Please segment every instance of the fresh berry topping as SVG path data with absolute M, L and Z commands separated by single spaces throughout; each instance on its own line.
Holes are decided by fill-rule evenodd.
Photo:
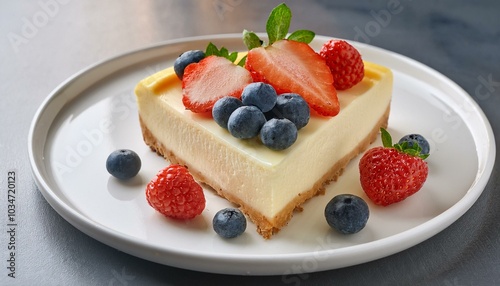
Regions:
M 261 128 L 266 121 L 265 117 L 261 110 L 254 106 L 243 106 L 236 109 L 231 115 L 228 120 L 228 129 L 231 134 L 235 137 L 241 139 L 249 139 L 254 137 L 258 135 Z
M 242 101 L 244 105 L 252 105 L 257 107 L 263 112 L 267 112 L 271 110 L 275 106 L 277 98 L 277 94 L 275 90 L 271 85 L 261 82 L 255 82 L 246 86 L 243 90 L 241 97 Z
M 182 82 L 183 96 L 182 100 L 185 107 L 193 112 L 200 113 L 211 111 L 216 101 L 221 98 L 226 96 L 241 97 L 241 93 L 245 86 L 252 82 L 252 78 L 249 72 L 240 66 L 236 65 L 226 58 L 213 55 L 205 58 L 198 63 L 193 63 L 187 66 L 185 70 Z
M 170 165 L 159 172 L 150 182 L 146 188 L 146 197 L 149 204 L 157 211 L 168 217 L 176 219 L 190 219 L 202 213 L 206 203 L 202 188 L 194 179 L 186 167 L 179 165 Z
M 369 217 L 369 209 L 367 203 L 361 198 L 355 195 L 347 194 L 336 195 L 326 206 L 324 214 L 328 224 L 333 228 L 344 234 L 353 234 L 358 232 L 365 227 Z
M 280 40 L 267 47 L 261 47 L 255 48 L 249 51 L 247 57 L 245 67 L 250 71 L 254 81 L 261 81 L 272 85 L 276 90 L 278 94 L 287 93 L 295 93 L 299 94 L 304 98 L 311 108 L 321 115 L 328 116 L 334 116 L 339 113 L 340 107 L 336 91 L 333 85 L 333 78 L 330 70 L 321 56 L 318 55 L 308 44 L 291 40 Z
M 422 135 L 418 134 L 410 134 L 404 136 L 400 139 L 398 143 L 401 145 L 405 142 L 407 142 L 409 148 L 413 147 L 415 143 L 421 148 L 420 154 L 429 154 L 430 152 L 430 146 L 428 141 Z
M 284 118 L 288 119 L 294 123 L 299 130 L 308 124 L 310 117 L 310 111 L 309 107 L 306 102 L 300 95 L 292 93 L 285 93 L 278 96 L 277 101 L 275 107 L 271 111 L 266 114 L 267 117 L 271 116 L 277 118 Z
M 322 47 L 319 53 L 321 57 L 323 57 L 331 71 L 334 79 L 334 85 L 337 90 L 344 90 L 350 88 L 360 82 L 364 76 L 364 65 L 360 53 L 350 44 L 343 40 L 332 39 L 325 43 Z
M 228 121 L 230 116 L 235 110 L 244 105 L 238 98 L 227 96 L 229 97 L 224 97 L 218 100 L 214 105 L 212 111 L 212 115 L 214 120 L 217 124 L 223 128 L 228 129 Z
M 225 238 L 234 238 L 241 235 L 246 230 L 247 222 L 245 217 L 242 212 L 238 209 L 232 208 L 226 208 L 221 210 L 216 213 L 213 219 L 213 228 L 218 235 Z
M 292 145 L 297 140 L 298 132 L 296 127 L 294 123 L 287 119 L 281 119 L 273 118 L 265 123 L 262 127 L 260 134 L 260 138 L 263 144 L 269 148 L 275 150 L 282 150 L 286 149 Z
M 106 161 L 106 168 L 109 173 L 113 176 L 121 180 L 126 180 L 131 178 L 137 175 L 141 168 L 141 162 L 140 158 L 137 153 L 131 150 L 125 149 L 121 149 L 113 152 L 109 155 Z
M 200 61 L 205 57 L 205 53 L 203 51 L 199 50 L 191 50 L 183 53 L 178 57 L 174 63 L 174 70 L 178 78 L 182 80 L 183 78 L 184 73 L 185 69 L 188 65 L 192 63 L 196 63 Z
M 375 147 L 367 151 L 359 161 L 360 181 L 361 185 L 364 191 L 371 200 L 376 204 L 386 206 L 403 200 L 412 195 L 421 189 L 427 178 L 428 174 L 428 164 L 422 159 L 428 156 L 420 154 L 419 148 L 411 148 L 404 144 L 402 145 L 396 144 L 392 147 L 392 140 L 388 132 L 382 128 L 382 139 L 384 147 Z

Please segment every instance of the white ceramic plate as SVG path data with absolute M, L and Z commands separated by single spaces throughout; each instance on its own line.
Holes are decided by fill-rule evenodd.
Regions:
M 330 185 L 325 196 L 316 197 L 305 204 L 303 212 L 296 214 L 287 227 L 270 240 L 264 240 L 255 231 L 255 226 L 250 223 L 245 233 L 236 239 L 226 240 L 219 238 L 212 229 L 211 220 L 216 211 L 230 204 L 206 189 L 207 206 L 202 215 L 191 221 L 179 222 L 162 217 L 147 204 L 144 193 L 145 185 L 167 162 L 149 150 L 142 140 L 133 90 L 139 80 L 170 65 L 181 52 L 191 49 L 204 49 L 209 41 L 232 50 L 245 50 L 239 35 L 230 34 L 172 41 L 110 59 L 92 66 L 70 78 L 54 90 L 41 106 L 33 120 L 29 136 L 29 155 L 35 179 L 44 197 L 59 214 L 81 231 L 102 242 L 127 253 L 159 263 L 195 270 L 230 274 L 279 275 L 326 270 L 367 262 L 401 251 L 425 240 L 439 232 L 459 218 L 476 200 L 483 190 L 491 173 L 496 152 L 492 130 L 485 116 L 469 95 L 443 75 L 419 63 L 400 55 L 364 44 L 354 43 L 365 59 L 387 66 L 394 71 L 394 90 L 389 130 L 396 139 L 408 133 L 421 133 L 431 142 L 432 155 L 428 159 L 430 174 L 424 188 L 406 201 L 387 207 L 379 207 L 370 203 L 371 215 L 366 228 L 354 235 L 340 235 L 329 228 L 323 216 L 324 206 L 335 194 L 344 193 L 358 194 L 368 200 L 360 188 L 357 167 L 357 157 L 348 167 L 339 181 Z M 109 153 L 119 148 L 128 148 L 136 151 L 142 158 L 143 167 L 139 175 L 130 182 L 123 183 L 109 176 L 105 168 L 105 161 Z M 312 45 L 316 50 L 329 38 L 317 36 Z

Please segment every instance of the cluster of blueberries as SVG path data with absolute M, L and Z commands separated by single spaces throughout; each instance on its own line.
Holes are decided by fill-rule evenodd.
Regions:
M 283 150 L 291 146 L 297 140 L 298 130 L 307 125 L 310 117 L 310 112 L 308 104 L 300 95 L 293 93 L 286 93 L 278 96 L 276 91 L 271 85 L 261 82 L 255 82 L 246 86 L 243 91 L 240 99 L 233 97 L 225 97 L 218 100 L 215 104 L 212 110 L 213 117 L 217 124 L 226 129 L 235 137 L 241 139 L 248 139 L 259 136 L 262 143 L 269 148 L 275 150 Z

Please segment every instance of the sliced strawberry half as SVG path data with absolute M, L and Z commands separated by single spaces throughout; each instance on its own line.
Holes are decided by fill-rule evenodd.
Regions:
M 323 58 L 316 53 L 308 44 L 291 40 L 280 40 L 267 47 L 260 47 L 251 49 L 248 53 L 245 66 L 251 73 L 254 81 L 261 81 L 271 84 L 276 90 L 278 94 L 290 92 L 298 93 L 308 102 L 309 106 L 319 114 L 325 116 L 334 116 L 339 113 L 340 107 L 336 90 L 333 85 L 333 77 Z
M 241 93 L 245 86 L 252 82 L 252 78 L 250 72 L 241 66 L 236 65 L 226 58 L 215 56 L 208 56 L 199 62 L 188 65 L 185 70 L 182 82 L 183 97 L 182 101 L 185 107 L 193 112 L 200 113 L 211 111 L 213 106 L 218 99 L 227 96 L 233 96 L 241 99 Z

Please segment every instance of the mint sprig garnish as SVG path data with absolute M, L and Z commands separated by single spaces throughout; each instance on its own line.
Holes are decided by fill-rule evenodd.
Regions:
M 285 38 L 289 30 L 290 25 L 292 16 L 292 12 L 286 4 L 282 3 L 273 9 L 270 14 L 267 21 L 266 26 L 266 30 L 268 35 L 269 41 L 269 45 L 277 41 Z
M 416 141 L 411 147 L 408 143 L 409 142 L 404 142 L 401 144 L 398 143 L 393 145 L 392 140 L 392 138 L 388 131 L 383 128 L 380 128 L 381 134 L 382 143 L 384 147 L 390 148 L 394 148 L 400 152 L 403 153 L 413 156 L 419 157 L 424 160 L 425 159 L 430 155 L 428 154 L 421 154 L 422 149 L 418 144 Z
M 292 17 L 292 13 L 289 7 L 284 2 L 273 9 L 270 14 L 266 24 L 266 30 L 269 41 L 266 45 L 254 32 L 243 30 L 243 40 L 249 51 L 250 50 L 258 47 L 270 45 L 279 40 L 286 39 L 297 41 L 309 44 L 314 39 L 315 33 L 308 30 L 298 30 L 292 33 L 287 37 Z
M 314 39 L 315 35 L 315 33 L 309 30 L 297 30 L 289 35 L 287 39 L 291 40 L 295 40 L 295 41 L 307 43 L 309 44 Z
M 228 48 L 223 47 L 219 48 L 211 42 L 207 45 L 207 47 L 205 53 L 206 58 L 207 57 L 213 55 L 226 58 L 227 59 L 234 63 L 236 60 L 238 56 L 238 52 L 229 52 Z M 237 64 L 237 65 L 244 66 L 244 65 L 246 58 L 245 56 L 244 58 L 240 60 Z
M 248 50 L 250 50 L 254 48 L 260 47 L 262 46 L 264 42 L 253 32 L 252 32 L 245 30 L 243 32 L 243 41 L 246 46 L 247 46 Z

